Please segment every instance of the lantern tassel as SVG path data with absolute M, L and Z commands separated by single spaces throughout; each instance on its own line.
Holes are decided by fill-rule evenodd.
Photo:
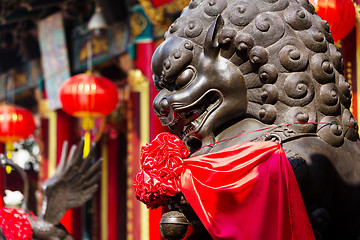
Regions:
M 94 119 L 90 117 L 87 117 L 83 118 L 82 126 L 85 131 L 84 141 L 83 158 L 86 158 L 88 155 L 90 151 L 91 137 L 91 135 L 90 130 L 93 129 L 94 125 Z
M 14 150 L 14 146 L 12 142 L 8 142 L 5 144 L 6 154 L 7 158 L 10 159 L 12 158 L 12 153 Z M 6 165 L 5 169 L 7 174 L 10 174 L 12 170 L 12 167 L 8 165 Z
M 90 131 L 88 130 L 86 130 L 84 138 L 84 143 L 83 156 L 84 160 L 88 155 L 90 151 Z

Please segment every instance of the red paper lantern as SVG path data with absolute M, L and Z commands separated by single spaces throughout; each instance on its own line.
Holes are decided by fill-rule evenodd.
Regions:
M 108 115 L 115 109 L 118 102 L 118 92 L 114 83 L 105 77 L 86 74 L 79 74 L 71 77 L 62 84 L 60 91 L 60 98 L 62 105 L 64 111 L 72 116 L 84 118 L 90 118 L 104 116 Z
M 60 91 L 60 100 L 65 112 L 73 116 L 83 118 L 82 126 L 85 131 L 83 157 L 86 158 L 90 150 L 90 132 L 94 125 L 94 118 L 108 115 L 115 109 L 118 102 L 118 92 L 114 83 L 105 77 L 87 74 L 79 74 L 71 77 L 62 84 Z
M 310 0 L 311 4 L 313 4 L 315 8 L 317 13 L 320 17 L 328 22 L 334 41 L 340 40 L 347 36 L 355 26 L 356 14 L 354 4 L 352 0 Z
M 12 143 L 24 139 L 28 138 L 30 134 L 32 134 L 35 129 L 35 125 L 33 116 L 31 112 L 24 108 L 16 106 L 8 105 L 2 105 L 0 108 L 0 142 L 7 143 Z

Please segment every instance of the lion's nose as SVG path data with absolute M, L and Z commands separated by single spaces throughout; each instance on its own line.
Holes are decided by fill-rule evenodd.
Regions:
M 153 105 L 155 112 L 156 115 L 159 116 L 167 116 L 169 112 L 170 108 L 170 106 L 168 100 L 165 98 L 160 99 L 156 98 L 155 99 Z

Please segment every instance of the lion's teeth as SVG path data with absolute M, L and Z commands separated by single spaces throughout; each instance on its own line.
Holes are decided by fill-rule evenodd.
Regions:
M 174 119 L 173 119 L 169 125 L 169 126 L 173 126 L 172 127 L 176 125 L 178 122 L 180 118 L 180 116 L 179 115 L 175 115 Z

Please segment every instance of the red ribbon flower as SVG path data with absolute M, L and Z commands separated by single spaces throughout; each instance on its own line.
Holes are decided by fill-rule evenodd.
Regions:
M 136 176 L 133 183 L 135 190 L 136 198 L 146 204 L 148 208 L 156 208 L 166 204 L 169 196 L 173 196 L 180 191 L 180 177 L 183 167 L 183 159 L 189 156 L 190 152 L 176 135 L 165 132 L 159 134 L 152 142 L 141 148 L 141 170 Z
M 21 209 L 14 208 L 10 207 L 0 208 L 0 227 L 3 233 L 7 240 L 28 240 L 32 239 L 33 232 L 32 229 L 31 225 L 27 217 L 27 214 Z

